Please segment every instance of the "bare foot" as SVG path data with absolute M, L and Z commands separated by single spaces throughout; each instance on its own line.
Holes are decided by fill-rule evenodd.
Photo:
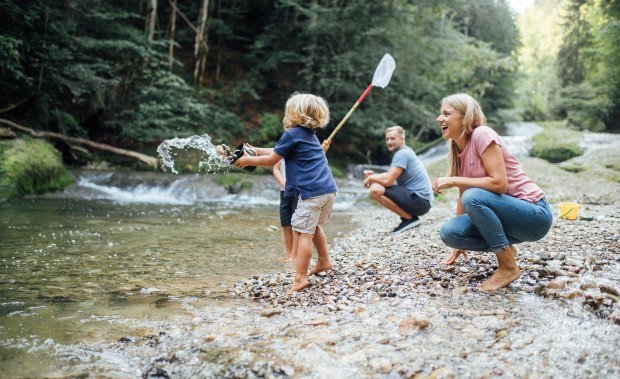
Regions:
M 307 287 L 309 283 L 306 277 L 299 279 L 296 278 L 292 285 L 290 291 L 289 289 L 289 294 L 295 292 L 300 291 Z
M 319 273 L 325 271 L 332 269 L 333 266 L 332 266 L 331 262 L 323 262 L 317 261 L 317 263 L 313 266 L 308 275 L 314 275 Z
M 513 269 L 499 269 L 487 280 L 478 286 L 478 288 L 484 291 L 494 291 L 501 288 L 505 287 L 516 280 L 520 277 L 520 270 L 517 266 Z
M 515 260 L 516 250 L 512 245 L 499 253 L 497 253 L 498 263 L 498 269 L 490 278 L 478 286 L 478 288 L 484 291 L 493 291 L 507 286 L 516 280 L 520 277 L 520 270 Z

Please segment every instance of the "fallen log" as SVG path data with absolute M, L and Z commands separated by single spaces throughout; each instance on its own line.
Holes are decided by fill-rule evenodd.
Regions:
M 135 159 L 143 163 L 152 168 L 158 169 L 162 169 L 159 159 L 151 156 L 133 151 L 120 148 L 105 144 L 92 141 L 87 139 L 67 136 L 59 133 L 44 131 L 38 131 L 15 123 L 9 120 L 0 118 L 0 124 L 19 131 L 27 133 L 36 138 L 57 139 L 65 141 L 70 145 L 72 144 L 83 145 L 95 149 Z

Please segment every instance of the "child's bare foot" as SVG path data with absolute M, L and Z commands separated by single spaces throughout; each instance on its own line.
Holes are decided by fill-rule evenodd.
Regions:
M 291 293 L 303 290 L 305 288 L 309 285 L 309 283 L 306 277 L 302 278 L 299 278 L 301 279 L 296 278 L 292 285 L 290 290 L 289 293 Z
M 317 261 L 317 263 L 313 266 L 308 275 L 314 275 L 319 273 L 325 271 L 332 269 L 333 266 L 332 266 L 331 262 L 327 261 L 328 262 L 323 262 Z

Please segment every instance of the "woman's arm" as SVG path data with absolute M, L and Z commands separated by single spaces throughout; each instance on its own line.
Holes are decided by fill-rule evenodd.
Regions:
M 436 193 L 440 193 L 440 190 L 455 187 L 463 189 L 472 188 L 479 188 L 500 194 L 505 194 L 508 184 L 505 164 L 500 146 L 495 143 L 491 143 L 483 153 L 481 157 L 484 166 L 488 176 L 479 178 L 457 177 L 438 177 L 433 184 L 433 189 Z
M 456 213 L 457 217 L 459 215 L 465 214 L 465 210 L 463 207 L 461 199 L 462 197 L 463 189 L 459 188 L 459 195 L 457 200 Z
M 395 166 L 391 166 L 387 172 L 379 174 L 372 174 L 367 176 L 364 182 L 365 187 L 369 187 L 373 183 L 377 183 L 387 188 L 393 185 L 394 183 L 400 176 L 404 170 L 402 168 Z

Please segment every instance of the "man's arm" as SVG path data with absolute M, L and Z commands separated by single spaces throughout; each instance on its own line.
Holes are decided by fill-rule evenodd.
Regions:
M 395 166 L 391 166 L 387 172 L 379 174 L 374 174 L 370 175 L 365 179 L 364 184 L 367 187 L 374 183 L 379 184 L 386 188 L 392 186 L 402 173 L 404 171 L 403 168 Z

